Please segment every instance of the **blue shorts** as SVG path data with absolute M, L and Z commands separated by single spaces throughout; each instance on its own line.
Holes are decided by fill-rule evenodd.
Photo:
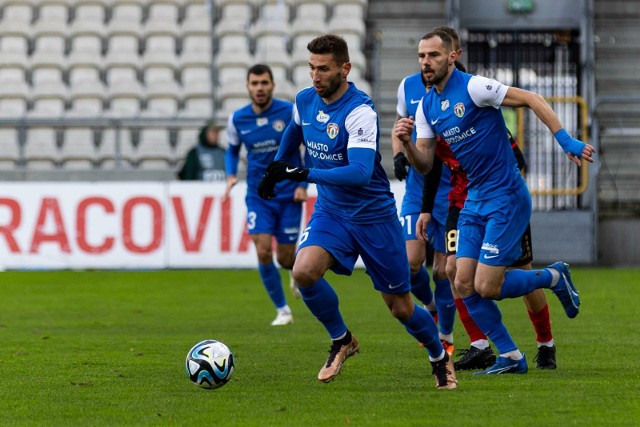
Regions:
M 481 263 L 494 266 L 510 266 L 519 259 L 522 253 L 522 237 L 529 223 L 531 215 L 531 199 L 526 185 L 521 185 L 517 192 L 482 201 L 466 201 L 465 206 L 460 213 L 458 225 L 458 246 L 456 254 L 458 258 L 466 257 L 476 259 Z
M 427 230 L 427 236 L 429 243 L 435 251 L 445 253 L 445 225 L 436 220 L 436 219 L 432 214 L 432 219 L 428 225 Z M 419 212 L 405 215 L 399 218 L 403 229 L 404 241 L 417 240 L 416 233 L 416 224 L 420 214 Z
M 409 292 L 411 288 L 409 265 L 401 228 L 399 221 L 394 217 L 390 217 L 389 221 L 371 224 L 356 224 L 315 210 L 307 226 L 301 235 L 299 248 L 310 246 L 319 246 L 331 254 L 336 262 L 330 269 L 337 274 L 350 276 L 360 255 L 366 268 L 366 273 L 370 276 L 376 290 L 390 294 L 399 294 Z
M 247 211 L 247 222 L 248 232 L 250 235 L 261 234 L 268 234 L 276 237 L 277 242 L 283 244 L 296 244 L 299 235 L 302 211 L 302 203 L 292 201 L 264 200 L 260 198 L 246 197 Z

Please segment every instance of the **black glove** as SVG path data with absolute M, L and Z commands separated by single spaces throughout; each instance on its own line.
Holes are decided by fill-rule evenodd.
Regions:
M 272 176 L 276 183 L 285 180 L 290 180 L 300 182 L 306 181 L 310 170 L 298 167 L 291 163 L 283 161 L 273 161 L 268 166 L 266 170 L 267 175 Z
M 408 168 L 410 164 L 404 153 L 400 152 L 394 156 L 394 173 L 397 179 L 401 181 L 406 178 L 407 178 L 408 174 Z
M 276 184 L 276 181 L 266 173 L 262 177 L 258 185 L 258 193 L 259 197 L 266 200 L 270 200 L 276 196 L 274 189 Z
M 287 179 L 299 182 L 306 181 L 310 170 L 304 168 L 298 167 L 289 162 L 281 161 L 273 161 L 268 166 L 264 175 L 258 185 L 258 193 L 261 198 L 269 200 L 276 196 L 274 190 L 276 183 Z

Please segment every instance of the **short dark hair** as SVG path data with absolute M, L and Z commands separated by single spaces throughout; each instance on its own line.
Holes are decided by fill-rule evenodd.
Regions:
M 458 34 L 454 28 L 447 26 L 439 26 L 435 28 L 431 31 L 438 31 L 443 32 L 447 34 L 451 37 L 453 43 L 453 47 L 457 47 L 460 48 L 460 38 Z
M 332 34 L 325 34 L 314 39 L 308 43 L 307 48 L 312 54 L 332 54 L 337 64 L 341 65 L 350 61 L 349 57 L 348 46 L 345 40 L 340 36 Z
M 427 40 L 435 37 L 439 37 L 442 41 L 445 48 L 449 49 L 449 51 L 453 51 L 453 41 L 450 35 L 446 32 L 438 30 L 434 30 L 422 36 L 422 40 Z
M 261 75 L 267 73 L 268 73 L 269 76 L 272 83 L 273 81 L 273 74 L 271 69 L 268 65 L 262 64 L 255 64 L 248 69 L 247 74 L 247 82 L 249 79 L 249 75 L 253 74 L 254 75 Z

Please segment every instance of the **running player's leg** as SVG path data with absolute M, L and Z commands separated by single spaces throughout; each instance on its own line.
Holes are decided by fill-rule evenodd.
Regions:
M 292 323 L 293 319 L 282 288 L 282 280 L 273 259 L 272 236 L 276 234 L 276 229 L 279 218 L 279 202 L 270 202 L 255 198 L 249 198 L 247 202 L 247 223 L 248 231 L 254 243 L 258 259 L 258 270 L 263 284 L 271 300 L 277 311 L 277 318 L 271 323 L 276 326 Z
M 427 227 L 427 231 L 430 242 L 434 249 L 434 256 L 432 274 L 435 285 L 435 298 L 438 315 L 439 330 L 439 336 L 448 353 L 452 355 L 454 350 L 453 341 L 453 329 L 456 312 L 456 307 L 452 291 L 452 286 L 446 271 L 447 257 L 445 253 L 445 231 L 446 225 L 440 222 L 434 217 Z
M 536 340 L 538 351 L 534 359 L 538 369 L 556 369 L 557 365 L 556 360 L 556 349 L 554 342 L 551 326 L 550 315 L 546 297 L 543 289 L 538 289 L 522 297 L 527 308 L 529 317 L 536 333 Z M 532 270 L 533 252 L 531 234 L 530 224 L 521 239 L 522 255 L 511 267 L 524 270 Z
M 339 310 L 339 302 L 338 297 L 331 285 L 324 279 L 324 275 L 329 268 L 338 274 L 351 274 L 358 256 L 354 248 L 353 240 L 343 223 L 322 215 L 316 211 L 301 235 L 299 248 L 293 267 L 293 276 L 299 288 L 303 300 L 313 315 L 320 321 L 327 331 L 332 341 L 329 357 L 321 369 L 317 377 L 319 381 L 328 382 L 334 379 L 338 375 L 345 360 L 360 350 L 357 340 L 348 329 Z
M 518 349 L 502 321 L 501 313 L 495 302 L 484 298 L 482 294 L 491 282 L 499 280 L 504 274 L 506 267 L 478 263 L 493 260 L 497 263 L 511 264 L 520 255 L 519 238 L 517 250 L 509 250 L 509 246 L 502 247 L 501 240 L 493 241 L 495 233 L 504 238 L 504 233 L 500 234 L 494 229 L 497 225 L 490 222 L 491 218 L 486 214 L 500 210 L 494 206 L 490 206 L 483 202 L 474 202 L 467 200 L 465 207 L 461 212 L 458 225 L 459 233 L 457 256 L 457 268 L 455 285 L 469 311 L 470 315 L 484 333 L 487 334 L 497 348 L 500 355 L 495 365 L 478 374 L 526 373 L 528 369 L 525 357 Z M 521 236 L 524 230 L 524 226 L 516 235 Z
M 406 251 L 410 267 L 411 291 L 412 293 L 432 315 L 436 315 L 436 308 L 434 299 L 430 284 L 430 279 L 429 274 L 424 264 L 426 257 L 426 245 L 417 238 L 415 232 L 415 226 L 420 213 L 401 215 L 400 221 L 402 225 L 405 242 Z
M 302 203 L 292 202 L 281 202 L 280 218 L 276 238 L 277 243 L 276 256 L 279 265 L 284 269 L 289 270 L 290 280 L 289 286 L 292 293 L 295 298 L 300 298 L 301 296 L 293 278 L 292 269 L 294 263 L 296 246 L 300 231 L 300 224 L 302 213 Z
M 400 225 L 398 221 L 389 221 L 384 223 L 361 225 L 354 226 L 354 234 L 357 240 L 363 262 L 376 290 L 380 291 L 383 298 L 393 316 L 401 322 L 409 333 L 420 343 L 424 344 L 433 368 L 437 388 L 456 388 L 457 382 L 452 362 L 439 340 L 437 327 L 431 315 L 423 308 L 412 301 L 409 292 L 411 288 L 408 261 L 402 254 L 403 243 L 400 232 Z M 379 245 L 379 241 L 384 241 L 385 245 Z M 376 240 L 371 240 L 374 235 Z
M 445 249 L 447 257 L 446 262 L 446 273 L 451 285 L 452 293 L 460 320 L 469 338 L 470 344 L 469 349 L 464 349 L 459 352 L 461 358 L 453 364 L 456 370 L 463 370 L 484 369 L 494 364 L 496 360 L 495 356 L 491 348 L 487 337 L 473 320 L 469 312 L 460 295 L 454 286 L 456 273 L 457 231 L 460 208 L 451 205 L 446 223 L 445 244 Z
M 476 283 L 476 288 L 483 297 L 500 300 L 506 298 L 514 298 L 526 295 L 536 289 L 549 288 L 556 294 L 563 306 L 567 315 L 571 318 L 576 317 L 579 311 L 580 300 L 577 292 L 572 282 L 568 265 L 562 262 L 557 262 L 543 269 L 526 271 L 522 270 L 511 270 L 503 276 L 490 274 Z M 520 189 L 518 195 L 519 199 L 516 203 L 505 196 L 496 199 L 486 205 L 497 212 L 491 219 L 491 226 L 487 228 L 488 236 L 486 242 L 494 246 L 499 243 L 502 253 L 498 256 L 491 251 L 495 250 L 488 246 L 484 249 L 482 262 L 488 265 L 498 265 L 508 259 L 506 255 L 514 251 L 520 255 L 521 247 L 520 237 L 516 239 L 512 236 L 518 236 L 522 236 L 528 224 L 531 210 L 531 203 L 528 190 L 524 184 Z

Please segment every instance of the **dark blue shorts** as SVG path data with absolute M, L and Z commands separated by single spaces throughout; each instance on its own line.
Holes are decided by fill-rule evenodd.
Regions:
M 360 255 L 366 268 L 366 273 L 370 276 L 376 290 L 384 293 L 398 294 L 410 291 L 410 273 L 407 255 L 401 227 L 397 218 L 391 216 L 388 221 L 371 224 L 356 224 L 315 210 L 306 228 L 301 233 L 299 248 L 310 246 L 319 246 L 331 254 L 335 260 L 335 264 L 331 268 L 335 273 L 350 276 Z
M 257 198 L 246 198 L 247 208 L 247 222 L 248 232 L 250 235 L 259 234 L 267 234 L 275 236 L 278 243 L 287 244 L 296 244 L 299 235 L 302 211 L 302 203 L 290 201 L 265 200 Z

